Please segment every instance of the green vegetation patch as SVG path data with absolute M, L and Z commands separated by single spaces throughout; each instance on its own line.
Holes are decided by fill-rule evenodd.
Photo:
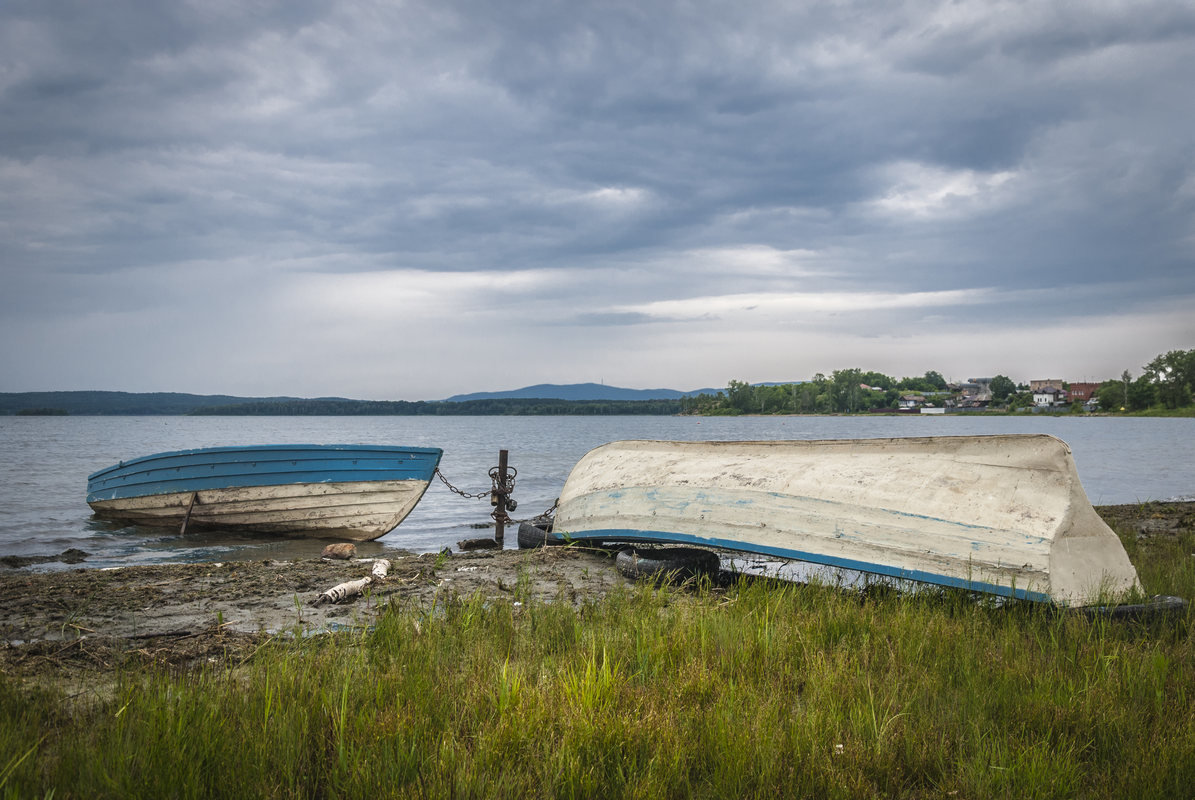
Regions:
M 643 584 L 587 604 L 533 602 L 520 590 L 512 601 L 488 602 L 476 596 L 390 606 L 372 630 L 307 638 L 276 637 L 223 654 L 207 649 L 185 668 L 129 658 L 114 666 L 108 685 L 70 691 L 0 677 L 0 796 L 111 797 L 359 797 L 422 796 L 615 797 L 1182 797 L 1195 785 L 1195 646 L 1190 613 L 1146 622 L 1090 618 L 1028 603 L 1000 603 L 953 591 L 863 592 L 744 579 L 724 589 L 702 582 L 678 588 Z M 1110 519 L 1139 569 L 1147 594 L 1192 595 L 1195 539 L 1187 509 L 1145 503 Z
M 689 594 L 641 588 L 577 613 L 566 604 L 488 605 L 466 599 L 439 609 L 393 608 L 373 633 L 332 635 L 321 641 L 274 641 L 241 667 L 123 673 L 111 698 L 90 702 L 0 682 L 0 786 L 6 796 L 216 796 L 301 797 L 328 796 L 687 796 L 966 797 L 1179 796 L 1195 783 L 1195 662 L 1188 622 L 1146 629 L 1025 608 L 985 608 L 961 596 L 938 595 L 863 601 L 830 588 L 754 584 Z

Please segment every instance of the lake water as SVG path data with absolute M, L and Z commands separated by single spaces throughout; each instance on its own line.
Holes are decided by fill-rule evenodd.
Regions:
M 1132 419 L 1056 417 L 956 417 L 750 417 L 744 418 L 626 417 L 0 417 L 0 555 L 53 555 L 74 547 L 90 553 L 86 566 L 99 567 L 156 562 L 308 557 L 319 553 L 323 543 L 273 537 L 203 533 L 178 534 L 169 530 L 126 527 L 94 519 L 85 501 L 87 475 L 119 461 L 163 451 L 211 446 L 274 443 L 373 443 L 439 447 L 445 450 L 440 469 L 451 483 L 470 493 L 489 491 L 488 470 L 497 464 L 499 449 L 508 449 L 510 464 L 517 469 L 515 518 L 529 518 L 551 507 L 571 467 L 590 448 L 617 439 L 734 440 L 739 439 L 806 439 L 1009 433 L 1050 433 L 1070 443 L 1083 484 L 1093 504 L 1120 504 L 1152 499 L 1195 499 L 1195 419 Z M 400 526 L 377 542 L 358 545 L 361 556 L 385 546 L 430 553 L 491 531 L 488 501 L 462 499 L 435 480 L 418 506 Z M 511 530 L 506 546 L 516 544 Z M 56 561 L 43 568 L 62 568 Z

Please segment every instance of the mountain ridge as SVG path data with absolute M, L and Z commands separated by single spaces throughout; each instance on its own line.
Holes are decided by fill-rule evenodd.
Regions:
M 716 394 L 720 389 L 703 389 L 684 391 L 663 388 L 653 389 L 631 389 L 589 382 L 576 384 L 538 384 L 511 390 L 460 394 L 446 398 L 443 402 L 466 402 L 476 400 L 501 399 L 548 399 L 586 401 L 599 400 L 674 400 L 700 394 Z
M 205 406 L 225 406 L 257 401 L 293 400 L 298 398 L 278 397 L 263 398 L 234 396 L 221 394 L 207 395 L 173 392 L 130 392 L 103 390 L 65 390 L 59 391 L 12 392 L 0 393 L 0 414 L 8 415 L 29 409 L 58 409 L 72 414 L 93 415 L 181 415 Z
M 102 390 L 61 390 L 63 391 L 0 392 L 0 415 L 63 412 L 74 415 L 186 415 L 203 409 L 209 411 L 213 408 L 274 403 L 309 404 L 326 401 L 349 404 L 372 405 L 379 401 L 362 401 L 338 397 L 303 398 L 290 396 L 245 397 L 222 394 L 207 395 L 173 392 L 129 392 Z M 541 384 L 503 392 L 481 392 L 454 396 L 446 400 L 434 401 L 401 402 L 401 405 L 447 403 L 462 403 L 479 400 L 517 400 L 536 399 L 574 402 L 675 400 L 700 393 L 715 394 L 720 390 L 706 389 L 689 392 L 669 389 L 628 389 L 592 383 L 567 385 Z

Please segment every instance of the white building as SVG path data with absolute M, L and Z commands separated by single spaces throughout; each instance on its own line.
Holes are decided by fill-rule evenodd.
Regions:
M 1068 394 L 1065 390 L 1052 386 L 1044 386 L 1033 389 L 1033 400 L 1035 405 L 1041 407 L 1048 407 L 1052 406 L 1065 405 L 1068 399 Z

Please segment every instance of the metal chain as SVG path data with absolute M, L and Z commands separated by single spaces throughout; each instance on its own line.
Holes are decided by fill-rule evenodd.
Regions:
M 510 522 L 534 522 L 538 520 L 545 520 L 551 518 L 558 506 L 559 498 L 547 509 L 539 515 L 533 517 L 520 519 L 511 519 Z
M 474 494 L 463 491 L 450 483 L 437 466 L 434 473 L 449 490 L 467 499 L 481 500 L 491 496 L 497 491 L 509 497 L 513 494 L 516 482 L 517 469 L 508 466 L 508 474 L 504 486 L 500 479 L 499 468 L 494 466 L 489 472 L 492 486 L 491 491 L 485 491 Z M 515 519 L 510 517 L 503 512 L 502 517 L 503 523 L 527 522 L 544 519 L 551 517 L 557 508 L 558 499 L 551 506 L 538 516 L 524 519 Z M 499 513 L 496 507 L 490 516 L 497 521 Z
M 467 499 L 483 499 L 489 496 L 490 492 L 482 492 L 475 494 L 468 493 L 452 485 L 437 467 L 434 472 L 449 490 Z
M 517 470 L 513 467 L 507 466 L 508 473 L 505 485 L 501 485 L 500 472 L 500 467 L 492 467 L 489 472 L 489 476 L 492 482 L 492 492 L 499 492 L 508 496 L 513 494 L 517 474 Z
M 493 467 L 489 472 L 492 484 L 491 490 L 474 494 L 468 493 L 451 484 L 437 466 L 435 473 L 449 490 L 465 498 L 481 500 L 491 496 L 497 491 L 508 496 L 513 494 L 517 472 L 516 468 L 508 467 L 508 474 L 504 486 L 500 480 L 499 467 Z
M 491 498 L 496 494 L 500 494 L 507 499 L 511 511 L 517 505 L 511 496 L 514 491 L 517 473 L 517 469 L 507 466 L 508 473 L 504 482 L 502 478 L 500 468 L 496 466 L 490 469 L 489 474 L 492 484 Z M 507 515 L 507 504 L 505 503 L 500 506 L 496 506 L 490 515 L 492 519 L 505 525 L 514 521 Z

